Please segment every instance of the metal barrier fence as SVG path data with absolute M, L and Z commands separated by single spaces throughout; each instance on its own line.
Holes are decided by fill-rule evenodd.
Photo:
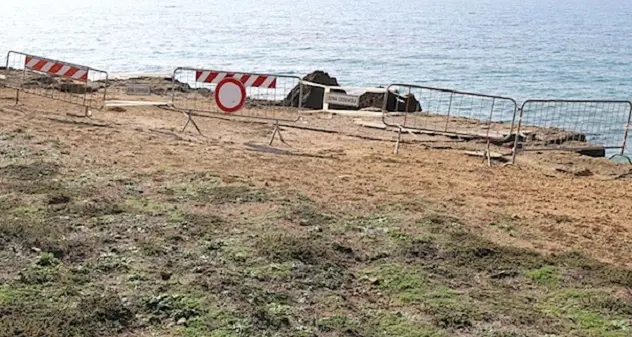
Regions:
M 293 122 L 298 121 L 302 98 L 302 86 L 300 77 L 274 74 L 239 73 L 223 71 L 187 68 L 182 67 L 176 69 L 173 74 L 172 101 L 174 108 L 185 111 L 203 112 L 249 118 L 277 121 L 284 121 Z M 221 81 L 228 78 L 236 79 L 241 82 L 245 88 L 246 92 L 244 107 L 233 112 L 223 112 L 218 105 L 214 96 L 217 88 Z
M 429 87 L 404 84 L 393 84 L 388 87 L 386 95 L 391 95 L 384 98 L 383 121 L 385 125 L 402 129 L 440 135 L 459 136 L 466 138 L 484 140 L 488 151 L 490 143 L 512 147 L 515 128 L 515 120 L 519 106 L 514 99 L 507 97 L 456 91 L 451 89 Z M 395 104 L 395 108 L 387 108 L 387 104 Z
M 26 93 L 85 107 L 87 112 L 88 107 L 101 110 L 104 106 L 108 84 L 108 73 L 103 71 L 84 66 L 13 51 L 10 51 L 7 55 L 5 74 L 5 86 L 16 89 L 16 103 L 18 103 L 20 91 Z
M 632 101 L 584 100 L 527 100 L 522 105 L 518 127 L 515 148 L 519 151 L 536 151 L 553 150 L 574 151 L 595 148 L 604 150 L 617 150 L 616 155 L 624 155 L 632 116 Z

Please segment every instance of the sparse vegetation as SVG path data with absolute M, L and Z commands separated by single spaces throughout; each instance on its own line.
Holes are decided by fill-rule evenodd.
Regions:
M 167 171 L 129 177 L 105 170 L 92 175 L 70 170 L 62 164 L 50 164 L 44 157 L 28 165 L 0 165 L 0 308 L 0 336 L 129 336 L 148 332 L 162 336 L 361 336 L 365 337 L 470 336 L 492 337 L 571 336 L 630 336 L 632 332 L 632 270 L 592 260 L 577 252 L 549 254 L 492 241 L 456 216 L 425 200 L 412 199 L 371 209 L 362 205 L 329 206 L 278 187 L 257 187 L 242 179 L 228 182 L 211 173 L 171 173 Z M 521 225 L 506 217 L 499 221 L 482 223 L 486 229 L 512 235 Z M 573 221 L 560 215 L 555 223 Z

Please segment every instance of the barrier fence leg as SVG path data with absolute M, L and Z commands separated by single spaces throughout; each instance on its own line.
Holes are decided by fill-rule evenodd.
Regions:
M 196 123 L 193 119 L 190 111 L 186 111 L 188 112 L 183 112 L 187 118 L 187 120 L 181 132 L 184 132 L 189 124 L 189 123 L 193 124 L 193 125 L 199 134 L 199 135 L 203 135 L 202 134 L 199 128 Z
M 397 155 L 398 155 L 401 141 L 402 131 L 403 131 L 401 126 L 399 126 L 398 134 L 398 138 L 395 147 L 394 154 Z
M 280 138 L 281 142 L 287 145 L 283 138 L 280 127 L 279 128 L 278 120 L 275 120 L 275 124 L 273 133 L 270 139 L 269 144 L 271 146 L 277 134 L 279 135 L 279 140 Z
M 16 89 L 16 93 L 15 104 L 18 105 L 19 103 L 19 96 L 20 90 L 18 89 Z
M 487 146 L 485 151 L 485 155 L 487 162 L 488 166 L 491 167 L 491 158 L 490 145 L 490 141 L 488 137 Z

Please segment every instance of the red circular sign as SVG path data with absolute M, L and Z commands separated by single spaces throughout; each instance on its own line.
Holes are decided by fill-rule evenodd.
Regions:
M 246 90 L 243 84 L 239 80 L 232 78 L 226 78 L 217 85 L 214 96 L 216 103 L 221 110 L 226 113 L 233 113 L 239 110 L 244 106 L 246 98 Z

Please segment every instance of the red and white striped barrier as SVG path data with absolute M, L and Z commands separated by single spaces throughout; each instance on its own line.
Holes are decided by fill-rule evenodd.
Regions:
M 87 82 L 89 69 L 81 67 L 50 60 L 42 59 L 30 56 L 25 57 L 25 67 L 28 69 L 64 77 L 75 80 Z
M 240 81 L 246 87 L 253 87 L 275 89 L 277 85 L 277 77 L 275 76 L 248 74 L 244 74 L 221 72 L 197 70 L 196 73 L 196 80 L 197 82 L 218 84 L 219 83 L 226 78 L 233 78 Z
M 105 106 L 108 84 L 108 73 L 88 66 L 80 65 L 10 50 L 7 55 L 5 68 L 6 86 L 16 89 L 16 105 L 20 100 L 20 94 L 24 93 L 81 106 L 85 108 L 86 117 L 88 114 L 88 107 L 100 110 Z M 74 83 L 68 83 L 70 79 Z

